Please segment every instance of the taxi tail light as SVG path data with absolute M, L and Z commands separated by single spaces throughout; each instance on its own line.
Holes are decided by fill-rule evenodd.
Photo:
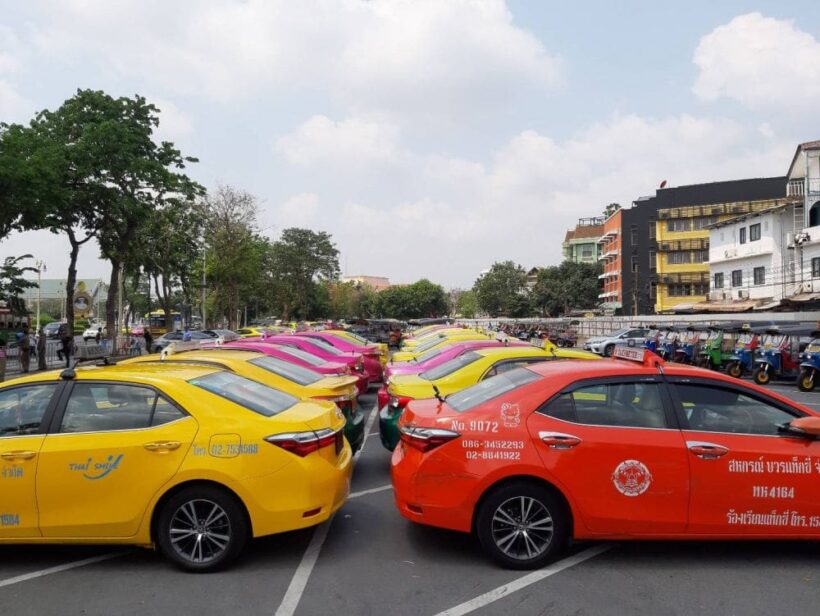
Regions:
M 265 438 L 264 440 L 283 449 L 301 457 L 304 457 L 327 446 L 335 445 L 337 431 L 327 428 L 316 431 L 293 432 L 271 435 Z
M 315 399 L 327 400 L 335 403 L 342 411 L 346 413 L 352 413 L 353 409 L 354 409 L 353 398 L 346 395 L 342 395 L 338 396 L 317 396 Z
M 427 452 L 455 439 L 461 436 L 460 433 L 449 430 L 437 428 L 426 428 L 406 426 L 400 427 L 400 438 L 402 442 L 415 449 L 422 452 Z

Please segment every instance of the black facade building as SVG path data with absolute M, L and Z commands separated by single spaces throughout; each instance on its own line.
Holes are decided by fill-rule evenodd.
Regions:
M 654 264 L 649 265 L 658 249 L 655 233 L 659 209 L 782 198 L 786 196 L 786 177 L 772 177 L 718 182 L 659 189 L 653 197 L 642 197 L 633 202 L 632 208 L 622 210 L 621 248 L 622 313 L 626 315 L 654 314 L 655 300 L 652 290 L 657 281 Z

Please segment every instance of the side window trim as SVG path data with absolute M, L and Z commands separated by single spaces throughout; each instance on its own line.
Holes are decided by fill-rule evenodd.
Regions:
M 149 384 L 115 380 L 88 380 L 76 381 L 65 382 L 63 391 L 59 397 L 59 404 L 54 410 L 48 431 L 49 434 L 77 434 L 75 433 L 61 433 L 60 429 L 66 408 L 75 384 L 79 382 L 84 384 L 95 385 L 121 385 L 142 387 L 152 390 L 157 396 L 165 399 L 181 413 L 180 420 L 191 416 L 182 406 L 171 397 L 156 387 Z M 152 429 L 160 426 L 152 426 L 153 419 L 156 406 L 157 398 L 155 398 L 154 403 L 150 417 L 149 425 L 145 429 Z M 128 430 L 113 430 L 109 431 L 99 431 L 99 433 L 105 433 L 126 431 Z
M 55 390 L 45 410 L 38 430 L 34 433 L 25 436 L 32 436 L 48 434 L 55 414 L 59 404 L 65 394 L 65 381 L 41 381 L 39 382 L 33 382 L 17 385 L 3 389 L 3 393 L 34 386 L 51 385 L 55 385 Z M 22 435 L 7 435 L 0 438 L 16 438 Z
M 676 412 L 677 407 L 673 403 L 672 393 L 665 377 L 660 375 L 626 375 L 620 376 L 591 378 L 577 381 L 563 388 L 537 407 L 535 413 L 552 418 L 546 411 L 547 407 L 555 400 L 566 394 L 570 394 L 579 389 L 601 385 L 622 384 L 653 383 L 658 385 L 663 405 L 663 410 L 666 426 L 662 428 L 646 428 L 627 426 L 614 426 L 574 423 L 581 425 L 602 428 L 608 428 L 681 430 L 683 425 Z M 574 399 L 572 408 L 575 409 Z
M 678 376 L 666 377 L 670 385 L 697 385 L 727 390 L 747 397 L 780 410 L 795 417 L 807 417 L 805 413 L 780 401 L 754 391 L 739 387 L 731 383 L 700 377 L 695 378 Z M 690 430 L 689 423 L 683 408 L 683 404 L 675 386 L 670 388 L 669 394 L 673 402 L 676 418 L 682 430 Z M 765 436 L 770 438 L 771 435 L 736 433 L 746 436 Z

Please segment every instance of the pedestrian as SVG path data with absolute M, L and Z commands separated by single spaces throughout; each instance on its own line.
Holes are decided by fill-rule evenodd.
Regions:
M 28 328 L 24 327 L 22 331 L 22 335 L 18 336 L 19 355 L 22 373 L 28 373 L 30 365 L 31 353 L 30 340 Z
M 70 357 L 73 352 L 73 336 L 69 333 L 67 325 L 65 328 L 61 328 L 61 345 L 62 343 L 61 352 L 58 350 L 58 357 L 65 360 L 67 369 L 70 365 Z
M 145 343 L 146 352 L 149 354 L 153 351 L 152 345 L 153 341 L 153 337 L 150 331 L 146 325 L 143 331 L 143 336 Z
M 95 335 L 95 340 L 97 345 L 98 344 L 99 345 L 101 340 L 102 334 L 102 327 L 99 327 Z
M 187 325 L 184 329 L 182 340 L 184 342 L 190 342 L 192 339 L 192 333 Z
M 46 335 L 43 327 L 40 327 L 36 346 L 37 350 L 38 366 L 38 370 L 46 370 L 47 366 L 46 355 L 47 351 L 46 347 L 47 343 Z

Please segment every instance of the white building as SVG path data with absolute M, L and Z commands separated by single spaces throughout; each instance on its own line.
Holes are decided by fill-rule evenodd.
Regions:
M 790 243 L 793 248 L 795 262 L 791 298 L 795 302 L 820 301 L 820 141 L 811 141 L 798 146 L 788 171 L 787 195 L 795 198 L 800 202 L 794 209 L 803 218 L 803 228 L 795 233 Z
M 769 209 L 744 215 L 710 225 L 709 254 L 711 288 L 709 300 L 713 302 L 726 302 L 742 300 L 754 300 L 757 305 L 778 303 L 794 290 L 791 281 L 793 253 L 787 246 L 796 229 L 801 229 L 802 215 L 795 221 L 795 208 L 791 205 L 781 205 Z

